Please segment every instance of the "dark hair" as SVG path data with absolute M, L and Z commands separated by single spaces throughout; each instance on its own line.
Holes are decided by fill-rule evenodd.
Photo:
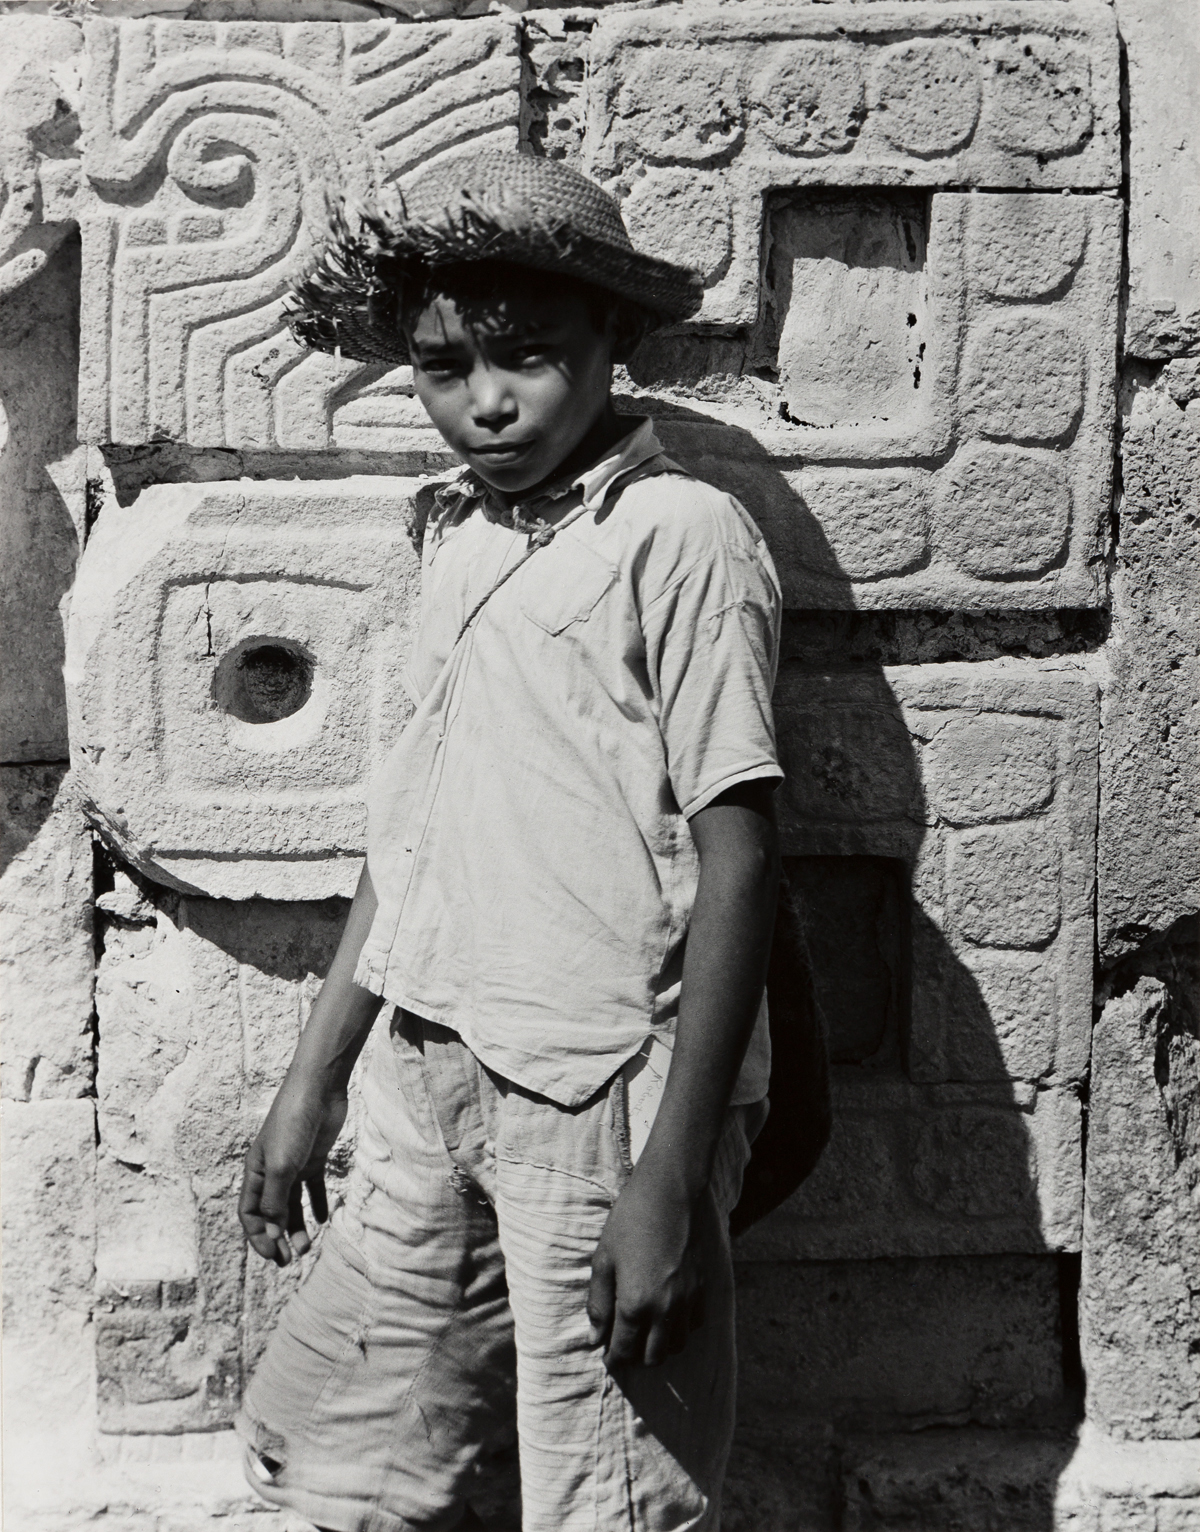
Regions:
M 470 322 L 471 311 L 489 308 L 506 297 L 535 298 L 571 296 L 583 299 L 591 326 L 602 335 L 611 321 L 614 325 L 614 360 L 625 362 L 655 322 L 653 314 L 629 299 L 569 274 L 542 271 L 501 260 L 483 260 L 417 268 L 407 261 L 398 271 L 390 272 L 382 265 L 383 290 L 374 301 L 392 299 L 392 322 L 408 335 L 422 312 L 437 296 L 452 299 Z

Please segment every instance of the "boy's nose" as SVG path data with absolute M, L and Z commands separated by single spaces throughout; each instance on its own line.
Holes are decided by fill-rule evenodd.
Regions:
M 497 370 L 486 366 L 474 368 L 470 379 L 472 411 L 476 424 L 494 425 L 498 422 L 511 420 L 517 415 L 517 406 L 503 374 Z

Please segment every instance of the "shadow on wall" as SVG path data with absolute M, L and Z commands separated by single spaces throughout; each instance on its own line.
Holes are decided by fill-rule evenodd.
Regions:
M 62 671 L 64 640 L 61 607 L 75 572 L 80 530 L 72 513 L 82 514 L 82 506 L 69 506 L 60 487 L 70 485 L 68 459 L 76 447 L 75 426 L 78 349 L 79 240 L 67 239 L 38 275 L 0 301 L 0 603 L 5 663 L 0 689 L 0 762 L 56 762 L 67 758 L 67 733 Z
M 741 1368 L 738 1432 L 723 1523 L 733 1532 L 898 1526 L 1051 1529 L 1056 1481 L 1071 1454 L 1082 1401 L 1075 1308 L 1079 1257 L 1053 1254 L 1064 1231 L 1042 1232 L 1056 1156 L 1078 1162 L 1078 1104 L 1037 1088 L 1055 1075 L 1054 1000 L 1044 1001 L 1020 956 L 989 996 L 946 935 L 945 837 L 923 781 L 922 745 L 946 727 L 961 736 L 988 715 L 978 698 L 955 719 L 951 692 L 899 696 L 881 661 L 844 647 L 845 616 L 831 612 L 788 612 L 775 704 L 787 778 L 779 803 L 785 866 L 805 919 L 815 994 L 828 1028 L 833 1069 L 834 1134 L 815 1173 L 795 1197 L 738 1241 Z M 824 575 L 838 562 L 806 504 L 750 433 L 674 407 L 659 425 L 669 452 L 691 470 L 735 494 L 763 524 L 788 523 L 791 546 Z M 1058 1107 L 1060 1119 L 1049 1133 L 1037 1115 Z

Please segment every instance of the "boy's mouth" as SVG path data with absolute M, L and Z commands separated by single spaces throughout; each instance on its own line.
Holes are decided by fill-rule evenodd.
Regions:
M 521 443 L 502 443 L 470 448 L 471 455 L 490 465 L 500 466 L 514 463 L 532 450 L 534 443 L 530 442 Z

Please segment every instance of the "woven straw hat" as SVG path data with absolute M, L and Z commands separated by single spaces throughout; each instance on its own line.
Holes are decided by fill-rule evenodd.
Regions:
M 509 152 L 482 151 L 436 165 L 389 205 L 359 211 L 354 225 L 341 206 L 333 211 L 327 244 L 315 267 L 295 285 L 287 301 L 288 324 L 301 344 L 361 361 L 398 365 L 411 360 L 399 320 L 399 295 L 405 283 L 425 284 L 440 267 L 491 260 L 574 277 L 635 302 L 659 324 L 689 318 L 700 306 L 704 291 L 699 274 L 634 250 L 615 200 L 588 178 L 561 163 Z

